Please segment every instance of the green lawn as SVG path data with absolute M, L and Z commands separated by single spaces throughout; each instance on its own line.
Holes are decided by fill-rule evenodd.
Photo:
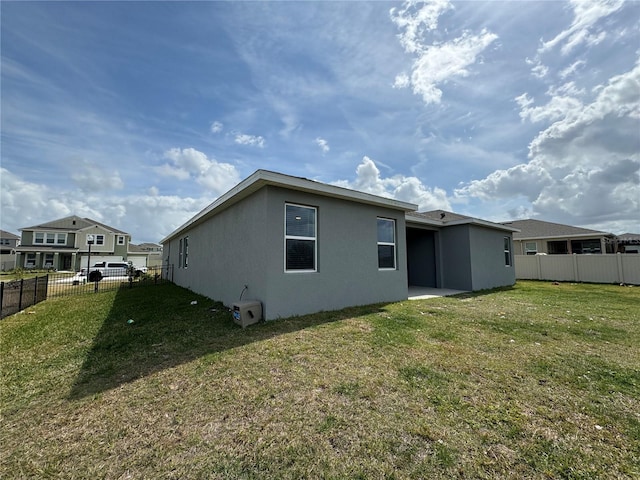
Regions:
M 640 477 L 640 287 L 519 282 L 514 288 L 446 298 L 361 307 L 259 324 L 241 330 L 222 306 L 171 284 L 49 300 L 1 321 L 0 440 L 0 478 L 79 478 L 136 479 L 233 478 L 262 479 L 313 478 L 414 479 L 463 478 L 612 479 Z

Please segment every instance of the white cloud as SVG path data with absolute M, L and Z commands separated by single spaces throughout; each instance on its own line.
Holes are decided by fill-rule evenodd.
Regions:
M 427 44 L 424 35 L 436 28 L 438 17 L 451 7 L 448 1 L 438 0 L 418 7 L 412 2 L 406 3 L 401 10 L 391 9 L 391 20 L 404 32 L 399 35 L 400 41 L 406 52 L 417 56 L 412 65 L 412 71 L 410 76 L 404 73 L 395 77 L 394 88 L 412 87 L 414 94 L 422 96 L 423 100 L 426 104 L 439 103 L 443 92 L 438 86 L 452 78 L 469 76 L 469 67 L 476 62 L 477 58 L 498 36 L 484 29 L 477 35 L 465 30 L 460 37 L 447 42 L 434 44 Z
M 437 29 L 439 17 L 448 10 L 453 8 L 451 4 L 448 0 L 434 0 L 416 9 L 414 2 L 407 2 L 400 8 L 391 8 L 390 13 L 392 21 L 396 24 L 398 28 L 405 31 L 399 37 L 403 48 L 409 53 L 418 53 L 423 51 L 422 38 L 425 32 L 432 31 Z
M 223 123 L 222 123 L 218 121 L 214 121 L 211 125 L 210 129 L 212 133 L 221 133 L 224 127 Z
M 238 134 L 235 138 L 235 143 L 243 145 L 255 146 L 260 148 L 264 148 L 265 144 L 265 139 L 261 136 L 256 136 L 244 134 Z
M 618 219 L 629 218 L 629 212 L 640 211 L 640 137 L 637 132 L 640 116 L 640 61 L 632 70 L 612 78 L 588 92 L 579 89 L 571 82 L 549 89 L 547 94 L 550 98 L 546 104 L 533 106 L 534 101 L 526 93 L 515 99 L 521 108 L 521 118 L 533 122 L 543 122 L 547 124 L 529 145 L 529 162 L 504 170 L 497 170 L 483 179 L 470 182 L 455 191 L 458 197 L 475 197 L 483 200 L 524 196 L 532 203 L 532 212 L 544 218 L 580 225 L 614 222 Z M 590 92 L 593 98 L 586 98 Z
M 105 192 L 98 194 L 81 194 L 76 190 L 62 190 L 50 188 L 45 184 L 38 184 L 26 181 L 4 168 L 0 168 L 0 190 L 2 229 L 18 234 L 18 229 L 72 215 L 91 218 L 132 234 L 134 242 L 157 242 L 194 215 L 213 200 L 209 193 L 201 198 L 171 196 L 162 196 L 153 191 L 151 195 Z
M 382 178 L 374 161 L 365 155 L 362 162 L 356 169 L 356 179 L 352 182 L 345 180 L 334 182 L 336 185 L 380 196 L 418 204 L 420 210 L 425 211 L 437 209 L 452 210 L 445 191 L 439 188 L 431 189 L 423 184 L 417 177 L 400 175 L 386 178 Z
M 607 33 L 603 30 L 597 31 L 599 27 L 596 25 L 598 21 L 610 15 L 620 9 L 624 4 L 624 0 L 573 0 L 570 2 L 574 12 L 574 18 L 570 27 L 560 33 L 553 39 L 544 43 L 539 49 L 539 53 L 543 53 L 561 45 L 561 52 L 565 55 L 581 44 L 585 43 L 589 45 L 594 45 L 600 43 L 605 37 Z M 597 33 L 590 33 L 595 29 Z
M 218 195 L 225 192 L 234 185 L 239 182 L 239 175 L 235 167 L 231 164 L 218 162 L 214 159 L 209 159 L 204 153 L 192 148 L 178 149 L 180 148 L 173 148 L 164 153 L 164 157 L 171 162 L 156 168 L 156 172 L 164 176 L 170 176 L 182 180 L 193 178 L 196 182 L 215 194 Z
M 121 189 L 125 187 L 118 171 L 112 171 L 96 163 L 91 163 L 85 159 L 81 160 L 73 159 L 68 164 L 72 171 L 71 178 L 76 185 L 83 191 L 88 192 L 96 192 L 114 189 Z
M 328 142 L 324 139 L 320 137 L 315 138 L 315 143 L 319 146 L 323 153 L 324 154 L 326 154 L 330 149 Z

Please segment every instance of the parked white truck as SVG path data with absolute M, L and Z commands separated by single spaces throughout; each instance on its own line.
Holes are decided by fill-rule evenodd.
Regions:
M 128 276 L 138 277 L 147 271 L 147 267 L 138 267 L 129 262 L 104 261 L 95 263 L 89 270 L 88 277 L 88 282 L 99 281 L 105 277 L 130 277 Z M 87 275 L 86 269 L 82 268 L 80 272 L 81 277 Z

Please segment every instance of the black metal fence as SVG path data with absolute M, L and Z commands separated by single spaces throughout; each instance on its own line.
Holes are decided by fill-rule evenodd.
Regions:
M 100 281 L 89 281 L 86 274 L 68 272 L 51 273 L 33 278 L 23 279 L 7 282 L 0 282 L 1 318 L 18 312 L 48 298 L 61 296 L 94 293 L 118 289 L 123 287 L 128 288 L 158 284 L 173 280 L 173 274 L 172 265 L 149 268 L 145 271 L 133 275 L 93 277 L 90 278 L 100 278 Z
M 48 282 L 48 275 L 33 278 L 16 280 L 11 282 L 0 282 L 0 288 L 1 318 L 11 315 L 42 301 L 47 298 Z

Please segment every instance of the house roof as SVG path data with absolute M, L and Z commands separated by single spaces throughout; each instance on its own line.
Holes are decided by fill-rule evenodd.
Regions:
M 519 230 L 511 226 L 492 222 L 474 217 L 459 214 L 443 210 L 435 210 L 424 212 L 410 212 L 406 213 L 406 219 L 409 224 L 413 223 L 418 224 L 434 226 L 439 228 L 458 225 L 468 224 L 472 224 L 509 232 L 516 232 Z
M 14 234 L 3 230 L 0 230 L 0 238 L 12 240 L 19 240 L 20 238 L 20 236 Z
M 323 183 L 300 177 L 296 177 L 266 170 L 258 170 L 224 194 L 161 241 L 164 243 L 187 229 L 203 222 L 212 216 L 249 196 L 265 186 L 275 186 L 303 192 L 310 193 L 366 204 L 401 210 L 407 212 L 415 210 L 419 207 L 415 204 L 400 201 Z
M 619 242 L 625 244 L 640 244 L 640 234 L 626 233 L 619 235 L 616 237 Z
M 97 225 L 105 229 L 114 233 L 128 235 L 128 233 L 102 223 L 89 218 L 85 218 L 74 215 L 66 217 L 30 227 L 25 227 L 18 230 L 24 231 L 39 230 L 72 231 L 77 231 Z
M 605 236 L 612 236 L 612 234 L 605 232 L 567 225 L 532 219 L 526 219 L 522 220 L 517 220 L 501 223 L 505 225 L 515 227 L 521 231 L 514 234 L 514 240 L 549 238 L 591 237 L 596 236 L 600 237 Z

